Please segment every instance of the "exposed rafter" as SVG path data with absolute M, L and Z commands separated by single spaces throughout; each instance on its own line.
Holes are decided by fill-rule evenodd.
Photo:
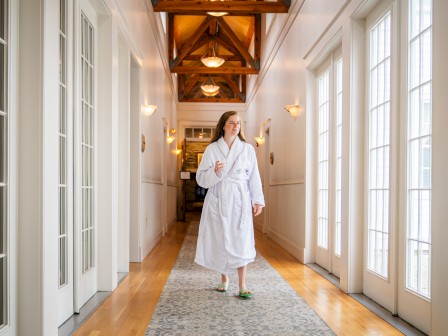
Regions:
M 154 11 L 159 12 L 168 12 L 167 19 L 168 54 L 170 71 L 177 74 L 178 98 L 180 102 L 246 102 L 246 91 L 247 75 L 257 75 L 260 70 L 260 58 L 262 34 L 261 23 L 262 13 L 286 13 L 290 6 L 290 1 L 286 0 L 269 1 L 257 0 L 229 0 L 217 1 L 195 0 L 152 0 Z M 213 97 L 207 97 L 203 93 L 200 86 L 212 77 L 216 85 L 220 87 L 219 93 Z M 202 64 L 201 57 L 217 54 L 225 60 L 224 64 L 216 68 L 207 67 Z M 228 12 L 227 16 L 219 17 L 207 15 L 206 12 Z

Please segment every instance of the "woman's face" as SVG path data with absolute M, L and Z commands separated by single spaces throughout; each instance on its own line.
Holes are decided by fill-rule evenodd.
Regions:
M 239 116 L 237 115 L 231 115 L 227 121 L 226 122 L 223 129 L 224 130 L 224 134 L 227 135 L 235 136 L 239 134 L 240 128 L 240 123 Z

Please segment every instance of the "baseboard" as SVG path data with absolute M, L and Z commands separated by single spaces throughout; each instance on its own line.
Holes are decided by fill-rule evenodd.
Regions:
M 160 231 L 155 237 L 146 244 L 144 245 L 142 253 L 142 260 L 140 261 L 143 261 L 148 254 L 152 251 L 155 246 L 159 243 L 163 236 L 162 231 Z
M 296 258 L 302 263 L 303 263 L 304 259 L 304 253 L 303 249 L 297 246 L 296 245 L 280 235 L 271 230 L 269 230 L 268 235 L 268 237 L 275 241 Z
M 177 217 L 174 217 L 169 223 L 167 227 L 167 231 L 168 230 L 177 222 Z

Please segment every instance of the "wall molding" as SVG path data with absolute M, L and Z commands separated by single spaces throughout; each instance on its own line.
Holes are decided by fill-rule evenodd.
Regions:
M 284 21 L 280 33 L 275 37 L 269 37 L 272 39 L 277 39 L 270 51 L 266 51 L 266 61 L 263 67 L 260 71 L 254 83 L 253 82 L 253 87 L 249 95 L 246 100 L 246 109 L 250 106 L 258 91 L 265 77 L 268 72 L 273 61 L 280 48 L 283 44 L 284 39 L 285 39 L 302 8 L 306 0 L 296 0 L 290 8 L 288 12 L 287 16 Z M 271 30 L 274 24 L 273 21 L 270 30 Z
M 270 181 L 269 186 L 277 186 L 292 185 L 303 184 L 305 183 L 305 179 L 303 178 L 299 179 L 287 180 L 274 181 Z
M 143 183 L 150 184 L 160 185 L 163 185 L 163 181 L 161 180 L 160 180 L 144 179 L 140 181 Z
M 352 0 L 347 0 L 341 7 L 334 17 L 333 18 L 325 28 L 315 42 L 308 51 L 303 57 L 304 60 L 308 58 L 309 56 L 316 48 L 327 35 L 327 34 L 333 26 L 335 23 L 340 17 Z

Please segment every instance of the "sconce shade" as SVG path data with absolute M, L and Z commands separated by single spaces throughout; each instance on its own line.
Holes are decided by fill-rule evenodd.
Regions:
M 150 116 L 155 113 L 155 112 L 158 108 L 158 106 L 154 105 L 145 105 L 143 109 L 143 114 L 146 116 Z
M 256 137 L 254 138 L 257 144 L 261 145 L 265 143 L 265 138 L 261 137 Z
M 175 139 L 175 137 L 173 136 L 168 136 L 166 140 L 168 144 L 171 144 Z
M 297 117 L 303 110 L 303 108 L 299 105 L 285 105 L 284 107 L 292 117 Z
M 173 153 L 176 155 L 178 155 L 182 153 L 182 149 L 175 149 L 177 150 L 173 150 Z

